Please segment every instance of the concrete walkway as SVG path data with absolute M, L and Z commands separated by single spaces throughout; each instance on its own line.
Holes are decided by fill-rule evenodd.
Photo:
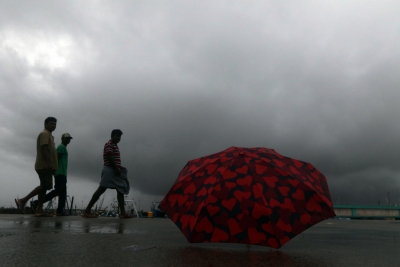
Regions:
M 0 266 L 142 266 L 248 266 L 277 266 L 284 267 L 303 266 L 312 267 L 351 266 L 400 266 L 400 221 L 355 221 L 327 220 L 307 230 L 286 244 L 279 250 L 264 247 L 233 244 L 189 244 L 174 224 L 168 219 L 157 218 L 153 219 L 146 218 L 125 220 L 110 218 L 86 219 L 74 216 L 69 217 L 35 218 L 30 215 L 0 215 Z

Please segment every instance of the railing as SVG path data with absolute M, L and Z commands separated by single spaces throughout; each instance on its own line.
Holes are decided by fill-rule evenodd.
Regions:
M 389 218 L 393 219 L 400 220 L 400 206 L 366 206 L 344 205 L 334 205 L 334 210 L 336 214 L 336 218 L 343 218 L 366 219 L 389 219 Z

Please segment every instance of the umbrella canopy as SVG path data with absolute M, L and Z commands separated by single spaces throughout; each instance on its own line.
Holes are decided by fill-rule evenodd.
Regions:
M 283 156 L 272 149 L 264 148 L 252 148 L 230 147 L 224 151 L 189 161 L 180 173 L 175 183 L 159 205 L 160 209 L 167 214 L 183 233 L 189 242 L 223 242 L 261 245 L 278 248 L 303 231 L 323 220 L 335 216 L 326 179 L 316 168 L 309 163 Z

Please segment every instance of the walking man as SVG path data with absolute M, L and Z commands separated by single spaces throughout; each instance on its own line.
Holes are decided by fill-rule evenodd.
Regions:
M 121 166 L 120 152 L 117 144 L 121 141 L 122 131 L 118 129 L 114 129 L 111 133 L 111 139 L 105 144 L 103 152 L 103 162 L 104 162 L 102 171 L 100 184 L 98 188 L 92 197 L 82 216 L 86 218 L 97 218 L 96 214 L 90 213 L 93 206 L 99 198 L 108 188 L 112 189 L 116 189 L 117 193 L 117 198 L 120 210 L 121 210 L 120 219 L 127 219 L 134 217 L 126 213 L 124 205 L 124 194 L 128 194 L 130 189 L 129 182 L 127 178 L 127 169 Z
M 44 203 L 45 203 L 51 200 L 58 195 L 58 207 L 56 212 L 56 216 L 67 216 L 71 215 L 67 212 L 65 212 L 65 205 L 67 192 L 66 188 L 67 182 L 68 155 L 67 145 L 70 143 L 71 139 L 73 139 L 69 133 L 64 133 L 61 138 L 61 144 L 57 148 L 58 168 L 54 175 L 55 185 L 53 190 L 46 194 L 44 199 Z M 38 200 L 34 200 L 36 201 L 31 202 L 31 208 L 35 211 L 38 204 Z
M 28 195 L 23 198 L 19 199 L 14 199 L 18 209 L 24 214 L 24 208 L 28 200 L 34 196 L 38 195 L 38 201 L 37 208 L 35 214 L 36 217 L 52 217 L 52 215 L 44 212 L 43 207 L 43 203 L 46 193 L 46 191 L 52 189 L 52 178 L 54 173 L 58 168 L 57 155 L 54 142 L 54 138 L 51 133 L 56 129 L 57 119 L 53 117 L 47 117 L 44 122 L 45 129 L 38 135 L 36 149 L 37 147 L 37 154 L 35 164 L 35 169 L 39 177 L 40 185 L 31 191 Z

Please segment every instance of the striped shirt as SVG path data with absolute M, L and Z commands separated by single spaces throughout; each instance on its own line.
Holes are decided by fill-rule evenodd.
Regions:
M 112 167 L 112 166 L 107 157 L 108 155 L 112 155 L 113 158 L 116 166 L 120 169 L 121 165 L 120 152 L 118 147 L 117 144 L 113 143 L 112 140 L 110 140 L 104 145 L 103 156 L 104 166 L 107 166 Z

